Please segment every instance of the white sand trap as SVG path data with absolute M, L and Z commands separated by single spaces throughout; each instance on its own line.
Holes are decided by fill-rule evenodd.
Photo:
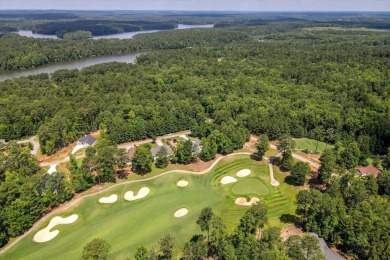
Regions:
M 137 195 L 135 197 L 133 191 L 129 191 L 125 193 L 124 198 L 124 199 L 128 201 L 132 201 L 146 197 L 149 194 L 150 190 L 148 187 L 142 187 L 139 191 Z
M 71 216 L 64 218 L 57 216 L 51 219 L 50 222 L 46 228 L 42 229 L 36 233 L 33 239 L 33 241 L 40 243 L 43 243 L 51 240 L 58 235 L 59 231 L 60 230 L 49 231 L 52 229 L 56 226 L 58 225 L 65 224 L 69 224 L 73 223 L 78 219 L 78 215 L 76 214 L 71 215 Z
M 250 175 L 251 171 L 248 169 L 243 169 L 245 170 L 241 170 L 238 172 L 236 174 L 237 177 L 245 177 L 249 175 Z
M 174 213 L 174 217 L 175 217 L 177 218 L 182 217 L 188 214 L 188 209 L 186 208 L 182 208 L 178 210 Z
M 235 204 L 242 206 L 253 206 L 251 205 L 255 204 L 260 201 L 260 199 L 255 197 L 252 197 L 249 202 L 248 202 L 246 198 L 242 197 L 240 197 L 235 200 Z
M 46 172 L 51 175 L 52 173 L 56 172 L 56 168 L 58 164 L 52 164 L 54 165 L 50 165 L 50 167 L 48 171 Z
M 108 204 L 113 203 L 117 201 L 118 197 L 116 194 L 113 194 L 108 197 L 102 197 L 99 199 L 99 203 Z
M 188 181 L 185 180 L 181 180 L 177 182 L 177 186 L 180 187 L 184 187 L 188 186 L 189 182 L 188 184 Z
M 228 184 L 232 183 L 237 182 L 237 179 L 233 177 L 229 176 L 226 176 L 221 179 L 221 184 Z

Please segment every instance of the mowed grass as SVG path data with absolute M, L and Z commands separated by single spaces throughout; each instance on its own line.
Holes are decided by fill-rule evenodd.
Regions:
M 329 144 L 324 143 L 319 141 L 318 144 L 318 148 L 317 145 L 317 140 L 306 138 L 294 138 L 295 143 L 297 148 L 306 149 L 310 151 L 315 152 L 317 146 L 317 152 L 322 153 L 326 148 L 331 149 L 333 146 Z
M 63 212 L 61 216 L 66 217 L 72 214 L 78 214 L 79 218 L 75 223 L 68 225 L 61 225 L 54 228 L 60 231 L 59 235 L 49 242 L 39 244 L 32 241 L 33 237 L 37 231 L 46 226 L 51 217 L 43 225 L 27 236 L 5 253 L 0 255 L 0 259 L 78 259 L 85 244 L 97 237 L 107 240 L 112 246 L 110 259 L 125 259 L 132 256 L 139 245 L 150 247 L 157 244 L 159 239 L 169 233 L 175 237 L 176 248 L 181 248 L 193 235 L 201 232 L 196 222 L 200 212 L 204 207 L 212 207 L 215 213 L 222 217 L 230 233 L 239 224 L 239 220 L 248 208 L 235 205 L 234 200 L 238 197 L 248 197 L 256 196 L 264 200 L 269 209 L 269 219 L 270 225 L 284 226 L 280 219 L 283 214 L 293 214 L 295 209 L 293 202 L 298 188 L 286 184 L 283 180 L 285 176 L 275 169 L 275 177 L 282 185 L 278 187 L 272 187 L 269 183 L 268 165 L 264 162 L 259 162 L 251 159 L 245 155 L 224 158 L 210 173 L 202 175 L 171 173 L 152 180 L 127 184 L 117 187 L 98 195 L 83 199 L 78 205 Z M 149 187 L 151 191 L 148 196 L 140 200 L 131 202 L 124 201 L 123 197 L 125 192 L 130 190 L 137 191 L 144 186 Z M 98 199 L 103 196 L 108 196 L 115 193 L 120 197 L 115 204 L 103 205 L 98 203 Z M 176 210 L 183 207 L 188 208 L 190 213 L 180 219 L 172 216 Z M 221 177 L 230 175 L 237 178 L 238 182 L 226 185 L 220 184 Z M 243 169 L 251 169 L 251 175 L 240 179 L 234 174 Z M 189 186 L 182 188 L 176 186 L 176 182 L 182 179 L 189 180 Z

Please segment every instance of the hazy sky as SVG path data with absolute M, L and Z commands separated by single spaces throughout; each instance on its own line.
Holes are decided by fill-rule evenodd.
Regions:
M 203 10 L 207 11 L 211 10 L 220 11 L 226 10 L 235 11 L 390 11 L 390 0 L 0 0 L 0 10 L 9 9 L 49 9 L 102 10 Z

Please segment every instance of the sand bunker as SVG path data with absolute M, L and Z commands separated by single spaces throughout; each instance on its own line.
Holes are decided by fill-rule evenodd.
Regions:
M 180 187 L 184 187 L 188 186 L 189 182 L 188 184 L 188 181 L 185 180 L 181 180 L 177 182 L 177 186 Z
M 255 197 L 252 197 L 248 203 L 247 200 L 248 199 L 241 197 L 240 197 L 235 200 L 235 204 L 242 206 L 253 206 L 251 205 L 255 204 L 260 201 L 260 199 Z
M 65 224 L 70 224 L 74 222 L 78 219 L 78 215 L 76 214 L 71 215 L 71 216 L 64 218 L 57 216 L 51 219 L 50 222 L 47 227 L 41 230 L 36 233 L 33 239 L 33 241 L 40 243 L 46 242 L 51 240 L 58 235 L 59 231 L 60 230 L 49 231 L 53 228 L 58 225 Z
M 134 196 L 134 192 L 133 191 L 129 191 L 125 193 L 124 198 L 125 200 L 130 201 L 131 201 L 143 198 L 149 194 L 150 190 L 148 187 L 145 187 L 141 188 L 136 196 Z
M 186 208 L 182 208 L 178 210 L 174 213 L 174 217 L 179 218 L 179 217 L 183 217 L 183 216 L 187 215 L 188 211 L 188 209 Z
M 237 177 L 245 177 L 249 175 L 250 175 L 251 171 L 248 169 L 243 169 L 245 170 L 241 170 L 238 172 L 236 174 Z
M 221 184 L 227 184 L 236 182 L 238 180 L 235 178 L 230 176 L 226 176 L 221 179 Z
M 102 197 L 99 199 L 99 203 L 108 204 L 113 203 L 117 201 L 118 197 L 116 194 L 113 194 L 108 197 Z
M 52 164 L 54 165 L 50 165 L 50 167 L 48 171 L 46 172 L 51 175 L 52 173 L 56 172 L 56 168 L 58 164 Z

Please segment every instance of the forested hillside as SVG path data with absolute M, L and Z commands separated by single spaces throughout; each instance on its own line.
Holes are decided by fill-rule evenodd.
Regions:
M 267 133 L 273 140 L 286 133 L 296 137 L 305 136 L 329 142 L 359 140 L 360 147 L 375 153 L 383 152 L 389 144 L 390 128 L 389 97 L 389 35 L 384 33 L 349 31 L 323 31 L 314 33 L 305 29 L 293 32 L 258 35 L 253 28 L 245 34 L 232 31 L 216 31 L 217 38 L 211 38 L 212 31 L 200 31 L 189 33 L 160 34 L 160 41 L 154 42 L 156 35 L 144 35 L 137 40 L 154 45 L 167 44 L 162 39 L 178 44 L 178 39 L 171 36 L 187 38 L 187 44 L 196 44 L 201 46 L 191 49 L 152 52 L 139 58 L 136 65 L 114 63 L 95 66 L 79 71 L 56 71 L 50 80 L 47 75 L 33 76 L 0 83 L 1 101 L 1 114 L 0 137 L 9 140 L 39 133 L 43 151 L 50 154 L 75 140 L 84 133 L 101 128 L 106 128 L 111 139 L 117 143 L 192 128 L 199 132 L 206 118 L 212 118 L 215 124 L 242 125 L 255 134 Z
M 64 70 L 0 82 L 0 139 L 13 140 L 38 134 L 42 153 L 52 154 L 93 130 L 101 130 L 103 141 L 97 148 L 88 148 L 81 167 L 71 158 L 71 181 L 60 174 L 46 175 L 40 169 L 37 161 L 27 150 L 11 142 L 0 152 L 0 173 L 1 207 L 4 213 L 0 215 L 0 245 L 22 233 L 47 211 L 72 197 L 74 192 L 80 192 L 97 183 L 115 180 L 116 165 L 125 166 L 126 153 L 116 148 L 116 144 L 190 129 L 193 135 L 203 138 L 204 149 L 214 151 L 213 158 L 204 152 L 199 156 L 206 161 L 216 157 L 211 140 L 219 140 L 218 152 L 226 154 L 241 148 L 250 134 L 266 134 L 272 141 L 287 136 L 299 138 L 306 137 L 336 145 L 332 150 L 325 150 L 321 162 L 319 181 L 321 190 L 304 190 L 297 195 L 297 213 L 300 217 L 299 222 L 305 231 L 314 231 L 353 257 L 364 259 L 388 256 L 389 222 L 386 216 L 389 208 L 390 114 L 390 32 L 383 30 L 370 30 L 347 24 L 348 29 L 334 26 L 343 23 L 299 20 L 271 23 L 261 19 L 235 23 L 229 20 L 213 29 L 173 31 L 140 35 L 130 40 L 64 40 L 34 39 L 8 34 L 0 36 L 0 70 L 22 69 L 53 62 L 78 59 L 95 55 L 124 53 L 140 50 L 150 50 L 138 58 L 136 64 L 116 63 L 102 64 L 80 70 Z M 377 157 L 378 165 L 382 164 L 383 171 L 378 178 L 356 178 L 351 174 L 356 164 L 365 164 L 373 154 L 384 155 L 387 151 L 387 158 Z M 241 252 L 241 244 L 234 244 L 238 256 L 250 257 L 262 253 L 257 250 Z M 384 19 L 365 22 L 373 28 L 387 28 Z M 252 239 L 245 246 L 256 244 L 261 247 L 265 245 Z M 233 237 L 231 241 L 242 242 L 240 237 Z M 100 168 L 90 167 L 92 163 L 99 164 Z M 332 178 L 333 173 L 339 174 L 341 178 Z M 187 250 L 193 249 L 189 242 Z M 91 168 L 96 176 L 92 177 Z
M 159 49 L 178 49 L 227 43 L 245 40 L 249 36 L 237 30 L 225 29 L 212 30 L 214 29 L 201 29 L 194 33 L 194 31 L 182 30 L 162 32 L 138 35 L 133 39 L 106 39 L 94 40 L 90 39 L 80 40 L 69 40 L 37 39 L 24 37 L 12 34 L 0 35 L 0 44 L 2 47 L 0 50 L 0 70 L 14 70 L 35 67 L 52 62 L 56 62 L 72 60 L 101 55 L 110 54 L 130 53 L 138 50 Z

